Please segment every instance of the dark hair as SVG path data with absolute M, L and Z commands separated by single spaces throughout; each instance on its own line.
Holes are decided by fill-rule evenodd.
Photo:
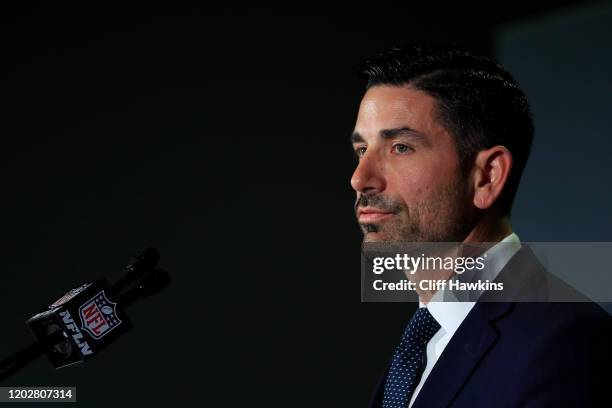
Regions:
M 526 97 L 510 74 L 497 63 L 486 57 L 453 45 L 425 45 L 419 44 L 390 50 L 365 61 L 360 72 L 367 81 L 366 89 L 378 85 L 410 86 L 429 94 L 437 99 L 437 112 L 442 123 L 454 137 L 462 169 L 466 174 L 471 169 L 477 152 L 496 145 L 504 145 L 513 155 L 513 166 L 506 185 L 496 204 L 509 215 L 520 178 L 528 158 L 534 134 L 533 120 Z

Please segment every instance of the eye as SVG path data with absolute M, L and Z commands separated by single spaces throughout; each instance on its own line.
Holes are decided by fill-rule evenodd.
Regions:
M 392 150 L 393 148 L 393 151 L 399 154 L 404 154 L 412 152 L 413 150 L 411 147 L 405 144 L 401 144 L 400 143 L 393 145 Z
M 366 146 L 357 146 L 359 147 L 355 148 L 355 153 L 358 158 L 362 158 L 366 151 Z

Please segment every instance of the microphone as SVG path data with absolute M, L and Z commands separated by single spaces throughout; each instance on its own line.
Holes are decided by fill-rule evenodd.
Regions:
M 131 261 L 124 269 L 124 275 L 112 286 L 111 290 L 114 296 L 118 296 L 129 284 L 145 275 L 147 273 L 153 270 L 159 261 L 160 255 L 155 249 L 149 247 L 146 248 L 133 259 Z
M 37 342 L 0 362 L 0 380 L 4 379 L 43 353 L 48 356 L 53 366 L 57 369 L 89 360 L 119 337 L 131 329 L 132 324 L 125 314 L 124 307 L 142 298 L 158 292 L 170 284 L 170 276 L 167 271 L 156 267 L 160 257 L 158 252 L 152 248 L 146 248 L 125 267 L 123 276 L 111 286 L 103 279 L 84 284 L 71 290 L 54 302 L 45 310 L 33 316 L 26 322 L 36 338 Z
M 160 268 L 156 268 L 146 275 L 135 284 L 133 288 L 119 296 L 119 303 L 125 307 L 135 301 L 153 294 L 160 291 L 170 284 L 171 280 L 169 272 Z

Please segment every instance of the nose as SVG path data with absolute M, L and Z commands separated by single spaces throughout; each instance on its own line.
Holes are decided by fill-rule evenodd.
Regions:
M 370 155 L 366 152 L 359 161 L 357 166 L 351 178 L 351 187 L 357 192 L 364 194 L 376 194 L 385 190 L 385 181 L 381 166 L 375 155 Z

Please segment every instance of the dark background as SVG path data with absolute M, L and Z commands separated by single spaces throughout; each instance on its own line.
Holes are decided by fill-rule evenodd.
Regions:
M 411 313 L 413 305 L 360 303 L 359 253 L 361 237 L 352 213 L 353 193 L 348 183 L 355 163 L 348 142 L 363 87 L 355 73 L 360 61 L 373 53 L 407 41 L 454 41 L 493 56 L 498 55 L 498 30 L 523 21 L 576 9 L 568 1 L 518 8 L 510 4 L 455 10 L 433 4 L 428 7 L 365 7 L 352 12 L 326 7 L 326 16 L 312 10 L 216 9 L 35 5 L 1 10 L 2 34 L 2 252 L 0 299 L 5 321 L 0 350 L 6 356 L 32 340 L 24 320 L 73 286 L 100 277 L 117 278 L 129 258 L 145 245 L 154 245 L 162 254 L 161 264 L 173 273 L 173 285 L 164 292 L 133 306 L 128 312 L 136 328 L 91 362 L 56 372 L 43 357 L 2 385 L 77 386 L 79 405 L 97 407 L 116 403 L 167 406 L 175 401 L 197 406 L 364 406 Z M 580 235 L 581 240 L 611 240 L 608 232 L 592 236 Z M 529 213 L 530 197 L 522 194 L 520 212 Z M 555 239 L 535 234 L 532 239 Z

